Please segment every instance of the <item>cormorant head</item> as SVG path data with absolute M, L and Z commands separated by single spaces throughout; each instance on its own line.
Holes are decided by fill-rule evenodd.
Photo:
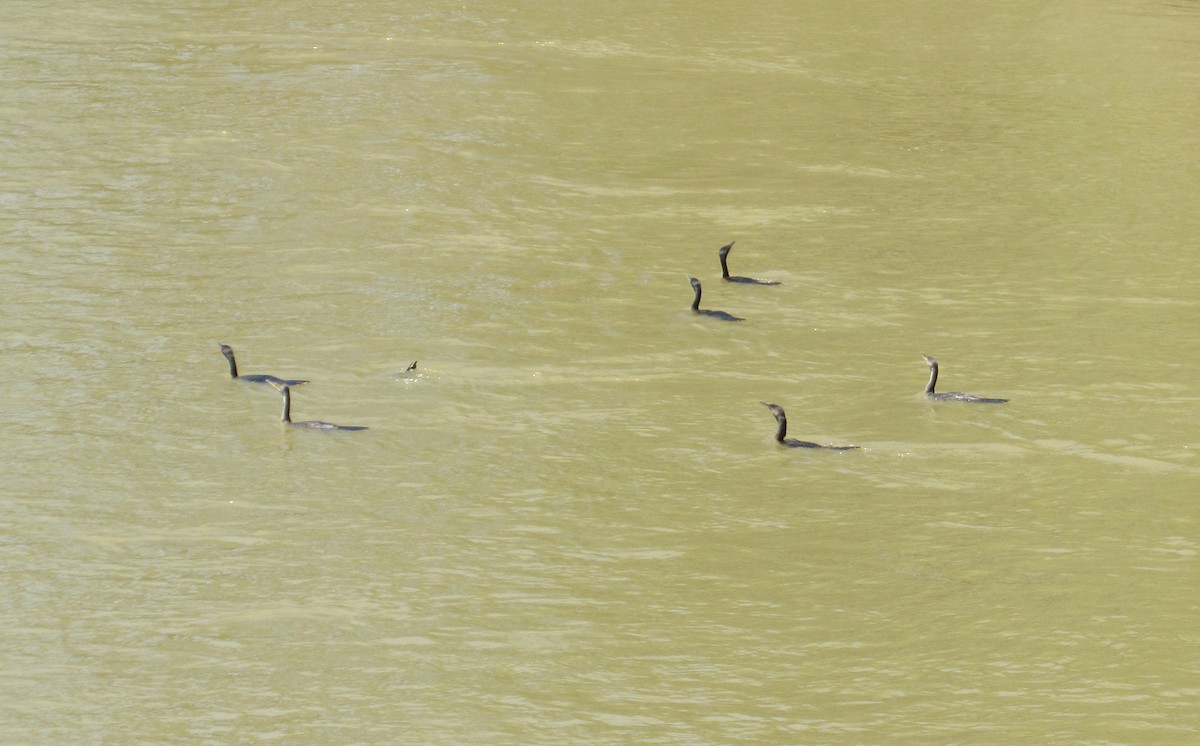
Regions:
M 785 415 L 784 410 L 779 405 L 765 402 L 759 402 L 769 409 L 777 420 L 786 416 Z

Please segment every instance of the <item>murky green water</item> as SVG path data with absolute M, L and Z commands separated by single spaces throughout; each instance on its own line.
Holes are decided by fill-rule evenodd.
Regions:
M 1200 738 L 1197 561 L 1198 169 L 1200 4 L 1127 3 L 606 4 L 195 4 L 170 10 L 141 2 L 68 9 L 27 2 L 9 4 L 0 47 L 0 282 L 4 508 L 0 521 L 3 740 L 15 743 L 395 743 L 1164 744 Z M 313 379 L 295 392 L 295 417 L 369 426 L 367 433 L 320 434 L 283 429 L 278 394 L 229 382 L 218 342 L 234 346 L 243 372 Z M 942 388 L 1011 398 L 1006 406 L 930 405 L 922 351 L 942 361 Z M 847 454 L 776 448 L 763 400 L 786 407 L 794 437 L 863 447 Z M 732 271 L 782 282 L 766 288 L 720 283 L 716 248 L 735 239 Z M 704 281 L 704 305 L 746 318 L 736 325 L 692 316 L 688 274 Z

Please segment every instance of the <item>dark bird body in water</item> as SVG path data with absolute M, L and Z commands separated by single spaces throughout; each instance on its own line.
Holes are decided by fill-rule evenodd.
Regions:
M 307 380 L 295 380 L 281 379 L 271 375 L 259 374 L 239 375 L 233 349 L 228 344 L 220 344 L 220 350 L 229 363 L 231 379 L 252 383 L 258 383 L 276 385 L 276 384 L 293 386 L 307 383 Z
M 926 397 L 938 401 L 959 401 L 963 402 L 993 404 L 1006 403 L 1009 399 L 997 398 L 987 398 L 959 392 L 936 393 L 935 388 L 937 382 L 939 369 L 937 360 L 927 355 L 921 354 L 930 369 L 930 376 L 925 391 Z
M 742 321 L 744 319 L 719 310 L 708 310 L 699 308 L 702 292 L 701 284 L 699 280 L 693 277 L 688 277 L 694 291 L 694 298 L 691 309 L 694 313 L 716 319 L 726 321 Z
M 859 449 L 859 446 L 834 446 L 818 444 L 813 442 L 799 440 L 786 437 L 787 429 L 787 422 L 786 415 L 782 407 L 772 403 L 760 402 L 771 411 L 778 424 L 775 440 L 783 446 L 794 448 L 809 448 L 843 451 Z
M 767 280 L 741 276 L 730 276 L 727 266 L 727 257 L 735 242 L 732 242 L 719 249 L 719 255 L 722 272 L 722 279 L 727 282 L 761 285 L 776 285 L 781 284 L 777 281 Z
M 414 380 L 420 375 L 417 371 L 417 361 L 414 360 L 411 364 L 404 369 L 404 371 L 392 374 L 393 379 Z
M 322 421 L 302 421 L 296 422 L 292 421 L 290 414 L 291 399 L 290 388 L 286 383 L 270 383 L 283 394 L 283 406 L 281 420 L 284 424 L 297 428 L 329 431 L 333 430 L 352 431 L 367 430 L 366 426 L 344 426 Z

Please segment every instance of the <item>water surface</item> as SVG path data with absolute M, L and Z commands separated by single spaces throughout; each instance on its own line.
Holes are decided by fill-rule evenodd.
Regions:
M 66 9 L 15 2 L 3 30 L 0 298 L 7 509 L 0 521 L 5 645 L 0 714 L 11 742 L 649 743 L 998 744 L 1184 743 L 1197 738 L 1197 456 L 1196 172 L 1200 5 L 1136 1 L 1093 4 L 867 3 L 528 5 L 193 4 L 171 10 L 135 2 Z M 244 372 L 313 379 L 295 392 L 294 416 L 371 427 L 366 433 L 297 433 L 279 425 L 279 394 L 230 382 L 217 344 L 232 344 Z M 941 360 L 943 388 L 1012 399 L 1000 408 L 929 404 L 921 352 Z M 845 454 L 776 449 L 763 400 L 786 407 L 794 437 L 864 447 Z M 773 288 L 721 284 L 716 249 L 733 239 L 732 271 L 781 281 Z M 704 305 L 746 318 L 733 325 L 691 316 L 688 274 L 704 281 Z

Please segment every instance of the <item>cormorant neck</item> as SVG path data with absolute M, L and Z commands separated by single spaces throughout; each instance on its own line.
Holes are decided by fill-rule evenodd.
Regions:
M 229 363 L 231 378 L 238 378 L 238 372 L 236 362 L 234 356 L 231 354 L 226 357 Z
M 281 390 L 283 395 L 283 406 L 281 420 L 284 423 L 291 423 L 290 410 L 290 390 L 287 386 Z
M 775 440 L 780 443 L 784 442 L 787 431 L 787 423 L 786 416 L 782 415 L 777 415 L 778 428 Z
M 719 256 L 722 272 L 722 279 L 728 279 L 730 276 L 729 272 L 727 268 L 727 252 L 721 252 Z
M 698 311 L 701 298 L 702 290 L 700 285 L 697 283 L 693 285 L 694 291 L 694 300 L 691 306 L 691 310 Z
M 926 394 L 931 394 L 935 393 L 935 387 L 938 376 L 938 364 L 934 362 L 929 363 L 930 371 L 930 376 L 925 391 Z

